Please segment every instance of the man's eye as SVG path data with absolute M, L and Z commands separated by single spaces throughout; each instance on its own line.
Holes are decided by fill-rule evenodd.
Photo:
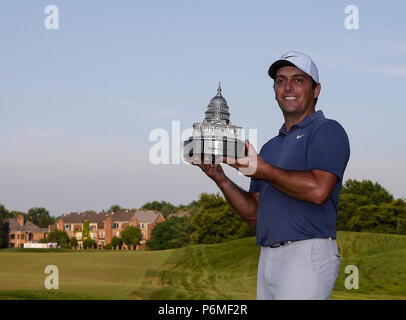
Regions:
M 280 84 L 284 83 L 284 80 L 283 79 L 279 79 L 275 82 L 278 84 Z
M 299 78 L 297 79 L 295 79 L 297 83 L 303 83 L 304 80 Z

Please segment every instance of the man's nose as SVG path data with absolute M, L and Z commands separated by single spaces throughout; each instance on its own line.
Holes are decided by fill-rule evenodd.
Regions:
M 290 80 L 287 80 L 286 83 L 285 87 L 285 91 L 290 91 L 292 88 L 292 84 Z

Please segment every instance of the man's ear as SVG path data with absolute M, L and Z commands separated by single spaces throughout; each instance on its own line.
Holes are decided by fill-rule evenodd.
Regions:
M 318 82 L 314 90 L 314 98 L 318 98 L 319 95 L 321 90 L 321 84 L 319 83 Z

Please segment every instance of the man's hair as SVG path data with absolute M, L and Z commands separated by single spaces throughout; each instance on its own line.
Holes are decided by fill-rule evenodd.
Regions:
M 312 88 L 315 89 L 317 85 L 317 84 L 313 78 L 311 78 L 312 82 Z M 314 98 L 314 104 L 315 106 L 318 100 L 318 98 Z

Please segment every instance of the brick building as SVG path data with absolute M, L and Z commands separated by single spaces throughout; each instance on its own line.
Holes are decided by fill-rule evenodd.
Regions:
M 61 216 L 55 225 L 49 225 L 49 231 L 58 230 L 64 231 L 68 234 L 69 238 L 76 237 L 80 248 L 82 246 L 83 236 L 83 225 L 85 221 L 89 221 L 89 237 L 96 241 L 98 247 L 101 248 L 106 244 L 111 243 L 113 236 L 121 237 L 121 232 L 129 225 L 138 227 L 141 231 L 142 238 L 137 250 L 145 250 L 146 241 L 150 239 L 152 230 L 156 224 L 165 220 L 161 213 L 149 210 L 147 211 L 138 211 L 127 210 L 111 213 L 97 213 L 93 212 L 73 213 Z
M 38 242 L 42 239 L 46 238 L 48 230 L 47 228 L 40 228 L 29 221 L 24 219 L 24 216 L 20 214 L 15 218 L 11 218 L 5 219 L 4 223 L 6 231 L 6 234 L 8 234 L 8 248 L 23 248 L 25 243 L 29 242 Z

